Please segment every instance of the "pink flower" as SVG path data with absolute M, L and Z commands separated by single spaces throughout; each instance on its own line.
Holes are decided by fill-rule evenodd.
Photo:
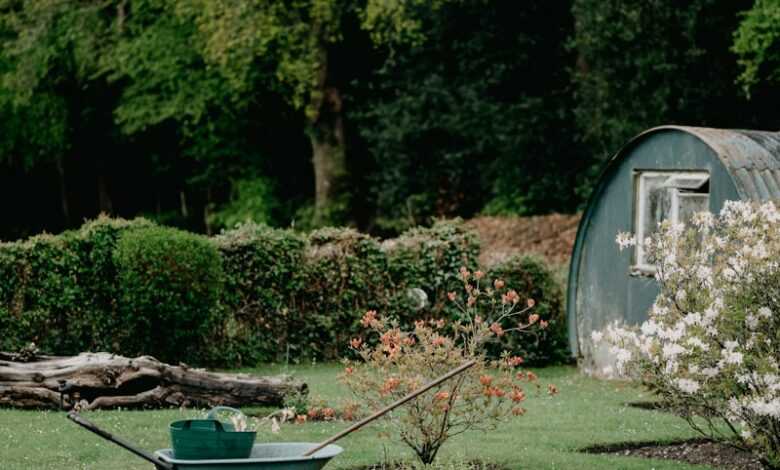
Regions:
M 484 272 L 478 270 L 474 272 L 474 277 L 478 280 L 484 277 Z
M 503 280 L 499 279 L 495 279 L 497 280 L 494 280 L 494 288 L 498 290 L 499 290 L 503 288 L 505 284 Z
M 454 292 L 448 292 L 447 296 L 449 300 L 453 302 L 456 301 L 457 297 L 457 294 Z
M 362 344 L 362 340 L 358 338 L 353 338 L 350 342 L 350 346 L 354 349 L 359 349 Z
M 374 310 L 368 310 L 364 315 L 361 320 L 361 325 L 364 327 L 369 327 L 374 325 L 376 321 L 376 311 Z
M 504 331 L 502 327 L 497 323 L 492 323 L 489 328 L 495 335 L 500 337 L 504 335 Z

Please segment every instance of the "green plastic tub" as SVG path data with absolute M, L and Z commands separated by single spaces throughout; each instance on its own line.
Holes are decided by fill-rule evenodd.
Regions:
M 324 467 L 328 461 L 343 451 L 341 447 L 331 444 L 309 457 L 302 456 L 305 452 L 314 447 L 316 443 L 267 443 L 254 445 L 248 458 L 243 459 L 191 460 L 175 458 L 172 449 L 165 449 L 156 451 L 156 455 L 164 462 L 170 464 L 177 470 L 318 470 Z
M 247 459 L 252 452 L 257 432 L 249 431 L 236 431 L 232 424 L 217 420 L 217 413 L 221 411 L 229 411 L 234 413 L 241 414 L 239 410 L 227 407 L 215 407 L 209 413 L 206 419 L 194 419 L 177 421 L 170 424 L 170 429 L 173 457 L 184 460 L 235 459 Z

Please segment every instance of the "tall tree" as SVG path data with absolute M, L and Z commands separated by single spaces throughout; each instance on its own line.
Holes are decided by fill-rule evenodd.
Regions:
M 200 0 L 196 2 L 179 2 L 178 8 L 181 13 L 194 16 L 202 36 L 204 55 L 207 61 L 219 67 L 236 90 L 244 90 L 255 82 L 258 73 L 267 73 L 269 64 L 276 81 L 272 86 L 295 106 L 304 110 L 307 121 L 306 132 L 310 139 L 315 180 L 315 222 L 323 222 L 344 213 L 348 187 L 342 87 L 351 77 L 343 70 L 339 70 L 336 64 L 346 64 L 350 61 L 335 56 L 344 40 L 344 23 L 356 18 L 377 44 L 420 42 L 424 37 L 419 16 L 434 11 L 447 0 L 398 2 L 371 0 L 356 2 L 345 0 Z
M 756 0 L 752 7 L 743 14 L 742 20 L 734 36 L 733 50 L 738 54 L 742 71 L 739 78 L 747 94 L 759 87 L 761 83 L 777 86 L 780 82 L 780 0 Z

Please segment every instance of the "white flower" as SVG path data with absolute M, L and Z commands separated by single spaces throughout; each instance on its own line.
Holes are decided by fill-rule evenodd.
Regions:
M 769 319 L 770 319 L 772 315 L 772 311 L 767 307 L 764 306 L 758 309 L 758 315 L 764 318 Z
M 675 383 L 678 389 L 679 389 L 685 393 L 689 394 L 693 394 L 697 392 L 701 387 L 699 383 L 694 380 L 682 378 L 675 380 Z
M 636 245 L 636 240 L 634 236 L 627 232 L 619 232 L 616 237 L 616 243 L 618 244 L 621 251 L 626 248 L 632 246 Z
M 603 338 L 603 332 L 599 331 L 592 331 L 591 336 L 593 343 L 597 343 L 596 344 L 601 342 Z

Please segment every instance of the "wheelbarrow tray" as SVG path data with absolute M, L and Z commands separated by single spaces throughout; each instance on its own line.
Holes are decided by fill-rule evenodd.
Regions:
M 162 461 L 173 465 L 176 470 L 318 470 L 325 466 L 329 460 L 344 450 L 339 446 L 331 444 L 309 457 L 303 457 L 304 452 L 315 447 L 316 443 L 266 443 L 262 444 L 255 444 L 249 457 L 245 459 L 226 459 L 188 460 L 174 459 L 173 449 L 164 449 L 154 452 Z

